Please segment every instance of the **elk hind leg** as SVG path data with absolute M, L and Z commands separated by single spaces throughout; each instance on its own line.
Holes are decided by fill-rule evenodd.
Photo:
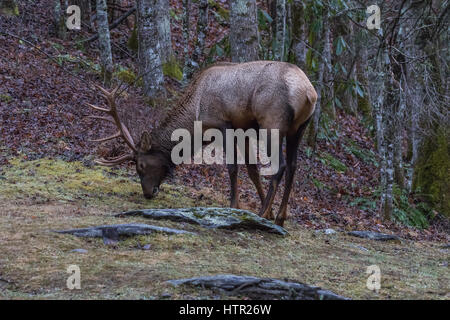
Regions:
M 285 187 L 283 196 L 279 211 L 274 222 L 278 225 L 282 227 L 287 217 L 287 207 L 288 203 L 297 166 L 297 155 L 299 144 L 304 134 L 306 128 L 309 122 L 309 118 L 305 123 L 300 126 L 296 133 L 296 134 L 286 137 L 286 166 Z
M 237 177 L 238 177 L 237 153 L 237 144 L 233 141 L 234 156 L 234 160 L 232 164 L 227 164 L 228 173 L 229 173 L 231 189 L 230 192 L 230 207 L 240 209 L 239 202 L 239 194 Z M 231 124 L 227 123 L 226 127 L 222 129 L 223 137 L 226 137 L 226 129 L 230 129 L 232 128 Z M 227 149 L 227 143 L 225 143 L 225 153 L 231 152 Z
M 283 176 L 285 170 L 286 164 L 283 156 L 282 145 L 283 138 L 282 135 L 279 139 L 277 146 L 278 150 L 274 150 L 274 146 L 271 145 L 271 139 L 272 138 L 268 137 L 267 150 L 268 153 L 275 152 L 279 152 L 279 165 L 277 173 L 272 175 L 268 193 L 263 202 L 263 204 L 259 214 L 262 218 L 270 219 L 273 202 L 280 182 Z

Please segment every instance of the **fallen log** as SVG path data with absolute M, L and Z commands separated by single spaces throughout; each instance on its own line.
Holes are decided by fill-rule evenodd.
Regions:
M 376 232 L 368 231 L 351 231 L 347 234 L 357 237 L 369 239 L 373 240 L 384 241 L 395 240 L 400 241 L 400 239 L 398 236 L 380 233 Z
M 183 222 L 200 225 L 207 228 L 232 229 L 256 229 L 278 234 L 285 236 L 288 232 L 283 228 L 266 219 L 262 218 L 255 214 L 246 210 L 230 208 L 216 208 L 194 207 L 192 208 L 166 209 L 150 209 L 134 210 L 117 214 L 116 217 L 137 216 L 141 216 L 145 218 L 158 220 L 163 219 L 179 222 Z
M 143 224 L 116 224 L 114 225 L 108 225 L 96 226 L 85 228 L 74 229 L 66 230 L 54 230 L 54 232 L 62 234 L 71 234 L 80 237 L 98 237 L 105 238 L 113 240 L 118 240 L 119 236 L 127 237 L 139 235 L 147 235 L 156 232 L 160 232 L 168 234 L 190 234 L 192 235 L 196 233 L 183 230 L 169 228 L 151 225 Z
M 246 296 L 252 299 L 274 299 L 297 300 L 348 300 L 348 298 L 338 295 L 330 291 L 319 288 L 321 287 L 312 286 L 296 282 L 267 278 L 259 278 L 251 276 L 225 275 L 210 276 L 173 280 L 166 281 L 173 286 L 186 285 L 204 288 L 219 291 L 228 295 L 235 296 Z

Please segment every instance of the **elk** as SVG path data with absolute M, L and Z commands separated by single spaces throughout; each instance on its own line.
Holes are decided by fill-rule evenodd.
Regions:
M 211 66 L 197 75 L 188 87 L 176 105 L 170 111 L 158 127 L 150 133 L 143 131 L 139 142 L 135 144 L 129 131 L 119 118 L 116 105 L 117 88 L 110 92 L 98 86 L 109 106 L 109 109 L 88 105 L 94 109 L 108 114 L 112 118 L 94 115 L 88 117 L 114 122 L 118 129 L 117 133 L 109 137 L 92 141 L 99 142 L 121 137 L 132 151 L 128 154 L 111 159 L 103 159 L 95 161 L 100 165 L 113 166 L 129 160 L 135 161 L 144 197 L 149 199 L 155 196 L 162 181 L 175 166 L 171 160 L 171 151 L 176 142 L 170 140 L 174 129 L 183 128 L 192 133 L 195 121 L 202 121 L 204 131 L 211 127 L 223 131 L 227 129 L 269 129 L 279 129 L 279 171 L 272 175 L 267 195 L 264 195 L 259 172 L 256 164 L 246 164 L 249 176 L 255 186 L 262 204 L 259 215 L 267 219 L 273 219 L 272 205 L 280 182 L 285 172 L 285 188 L 280 207 L 274 222 L 282 227 L 287 216 L 287 206 L 296 169 L 297 149 L 314 110 L 317 99 L 317 93 L 304 72 L 295 65 L 283 62 L 263 61 L 243 63 L 222 63 Z M 238 164 L 227 164 L 231 185 L 231 207 L 239 209 L 239 200 L 237 180 Z M 281 146 L 284 139 L 286 140 L 286 159 L 284 158 Z M 271 152 L 270 138 L 266 149 Z M 245 154 L 246 158 L 248 151 L 246 147 Z

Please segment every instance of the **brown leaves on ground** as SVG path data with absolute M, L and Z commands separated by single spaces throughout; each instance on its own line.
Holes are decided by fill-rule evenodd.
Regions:
M 0 165 L 8 164 L 8 158 L 20 155 L 28 159 L 47 157 L 56 157 L 68 160 L 80 160 L 95 156 L 115 156 L 125 149 L 115 141 L 100 146 L 87 141 L 113 132 L 109 124 L 83 121 L 83 117 L 91 112 L 85 106 L 88 102 L 102 106 L 104 103 L 92 85 L 100 82 L 97 73 L 83 69 L 80 65 L 62 62 L 60 67 L 54 60 L 63 53 L 95 63 L 99 57 L 95 43 L 87 45 L 84 51 L 77 49 L 73 40 L 89 36 L 86 30 L 81 33 L 69 33 L 67 40 L 63 41 L 52 36 L 52 26 L 48 17 L 52 16 L 50 1 L 32 2 L 19 1 L 21 16 L 0 19 L 0 30 L 16 35 L 35 44 L 35 47 L 17 38 L 0 33 Z M 396 234 L 410 239 L 447 240 L 447 234 L 440 233 L 436 224 L 425 230 L 420 230 L 382 221 L 375 210 L 363 210 L 349 204 L 356 198 L 372 197 L 378 183 L 378 170 L 373 163 L 364 162 L 346 149 L 349 140 L 364 150 L 375 150 L 371 136 L 359 119 L 339 111 L 333 130 L 339 132 L 339 137 L 331 140 L 320 139 L 314 156 L 308 155 L 304 141 L 300 147 L 297 174 L 289 203 L 291 220 L 313 229 L 332 228 L 346 230 L 369 230 Z M 172 182 L 209 190 L 227 199 L 229 195 L 229 183 L 225 165 L 186 165 L 178 167 Z M 130 87 L 120 100 L 122 114 L 136 138 L 144 127 L 148 129 L 155 127 L 166 111 L 164 107 L 149 108 L 141 97 L 141 88 Z M 129 26 L 123 25 L 112 31 L 112 37 L 117 45 L 113 46 L 114 62 L 123 66 L 134 66 L 133 53 L 125 54 L 127 37 L 130 33 Z M 241 167 L 239 177 L 241 206 L 256 212 L 260 209 L 260 201 L 244 167 Z M 207 48 L 221 40 L 228 30 L 211 18 L 207 42 Z M 181 21 L 174 18 L 172 22 L 174 51 L 181 57 L 183 53 L 183 40 L 181 32 Z M 339 173 L 320 158 L 325 153 L 342 162 L 347 169 Z M 192 31 L 191 38 L 195 39 L 196 10 L 194 5 L 191 24 Z M 171 1 L 175 14 L 181 14 L 181 1 Z M 172 92 L 178 92 L 181 86 L 173 81 L 168 83 Z M 276 198 L 275 214 L 283 191 L 282 183 Z M 262 178 L 267 190 L 268 179 Z

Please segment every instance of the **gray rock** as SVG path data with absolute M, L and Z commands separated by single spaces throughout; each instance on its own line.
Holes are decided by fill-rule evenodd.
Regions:
M 216 208 L 194 207 L 192 208 L 168 209 L 151 209 L 135 210 L 121 213 L 115 216 L 121 217 L 128 216 L 140 216 L 152 219 L 163 219 L 200 225 L 207 228 L 238 229 L 256 229 L 278 234 L 282 235 L 286 235 L 288 231 L 266 219 L 262 218 L 255 214 L 246 210 L 230 208 Z
M 323 233 L 327 235 L 335 234 L 338 232 L 333 229 L 329 228 L 326 229 L 322 229 L 314 231 L 317 233 Z
M 370 251 L 366 248 L 362 246 L 353 244 L 350 244 L 349 246 L 359 249 L 363 251 L 369 252 L 367 251 Z
M 383 241 L 396 240 L 400 241 L 400 239 L 398 236 L 385 234 L 376 232 L 368 231 L 352 231 L 347 234 L 357 237 L 369 239 L 374 240 Z
M 63 234 L 71 234 L 80 237 L 101 237 L 113 242 L 116 241 L 116 236 L 122 236 L 126 237 L 138 235 L 145 235 L 150 234 L 154 232 L 160 232 L 170 234 L 196 234 L 194 233 L 183 230 L 161 227 L 152 225 L 142 224 L 117 224 L 115 225 L 108 225 L 96 226 L 85 228 L 65 230 L 57 230 L 53 231 L 55 232 Z M 105 230 L 107 230 L 106 233 L 107 236 L 105 238 Z M 109 239 L 110 235 L 113 239 Z
M 118 228 L 111 227 L 113 228 L 103 228 L 102 230 L 102 234 L 103 242 L 106 246 L 107 245 L 113 246 L 117 244 L 119 240 L 119 233 L 117 229 Z
M 347 298 L 340 296 L 330 291 L 321 289 L 320 287 L 312 286 L 296 282 L 267 278 L 259 278 L 251 276 L 223 275 L 217 275 L 215 276 L 209 276 L 175 280 L 169 280 L 168 283 L 176 286 L 183 285 L 187 285 L 205 288 L 214 290 L 218 290 L 226 294 L 236 296 L 244 295 L 254 299 L 278 299 L 301 300 L 346 300 Z
M 71 250 L 71 252 L 82 253 L 86 253 L 89 251 L 85 249 L 77 248 L 79 249 L 75 249 Z

